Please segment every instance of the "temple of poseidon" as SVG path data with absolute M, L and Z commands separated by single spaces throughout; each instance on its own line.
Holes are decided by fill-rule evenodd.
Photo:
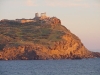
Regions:
M 60 19 L 59 19 L 55 17 L 50 17 L 46 16 L 46 13 L 41 13 L 40 17 L 38 13 L 35 13 L 35 17 L 32 19 L 24 19 L 26 18 L 12 20 L 4 19 L 3 18 L 0 22 L 11 22 L 24 23 L 33 22 L 46 23 L 57 24 L 61 24 L 61 23 Z

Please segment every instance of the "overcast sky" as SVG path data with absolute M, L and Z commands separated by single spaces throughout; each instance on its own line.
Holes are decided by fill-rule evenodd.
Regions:
M 40 15 L 40 13 L 46 12 L 47 16 L 51 17 L 54 16 L 58 17 L 62 21 L 62 25 L 66 26 L 71 32 L 75 34 L 80 38 L 82 42 L 86 47 L 87 48 L 92 51 L 99 51 L 100 53 L 100 0 L 0 0 L 0 20 L 3 19 L 13 19 L 28 18 L 26 19 L 34 18 L 34 15 L 37 11 Z

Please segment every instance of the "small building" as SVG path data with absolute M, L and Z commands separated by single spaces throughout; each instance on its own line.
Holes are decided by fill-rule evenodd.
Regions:
M 46 13 L 41 13 L 41 14 L 40 18 L 43 19 L 47 18 Z
M 32 19 L 16 19 L 16 22 L 22 23 L 33 22 L 35 21 Z
M 1 22 L 8 22 L 10 20 L 6 19 L 2 19 Z
M 38 18 L 39 16 L 39 14 L 37 13 L 35 13 L 35 18 Z
M 40 20 L 38 19 L 42 20 L 48 18 L 46 15 L 46 11 L 45 13 L 41 13 L 40 17 L 38 13 L 35 13 L 35 17 L 33 18 L 36 20 Z

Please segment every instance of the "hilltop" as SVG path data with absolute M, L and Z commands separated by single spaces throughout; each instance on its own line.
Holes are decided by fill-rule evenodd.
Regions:
M 37 20 L 38 21 L 32 22 L 20 23 L 16 22 L 6 21 L 0 22 L 0 59 L 3 60 L 33 60 L 44 59 L 42 60 L 51 59 L 76 59 L 89 58 L 100 57 L 100 54 L 95 52 L 95 53 L 90 51 L 86 48 L 78 37 L 65 27 L 62 25 L 61 24 L 61 20 L 55 17 L 53 17 L 53 18 Z M 96 55 L 97 54 L 99 55 Z

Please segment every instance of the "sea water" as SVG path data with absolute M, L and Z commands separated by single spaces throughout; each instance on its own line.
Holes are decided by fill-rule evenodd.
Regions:
M 100 75 L 100 58 L 93 58 L 91 59 L 74 60 L 67 60 L 69 59 L 63 60 L 14 60 L 4 61 L 0 61 L 0 75 Z

